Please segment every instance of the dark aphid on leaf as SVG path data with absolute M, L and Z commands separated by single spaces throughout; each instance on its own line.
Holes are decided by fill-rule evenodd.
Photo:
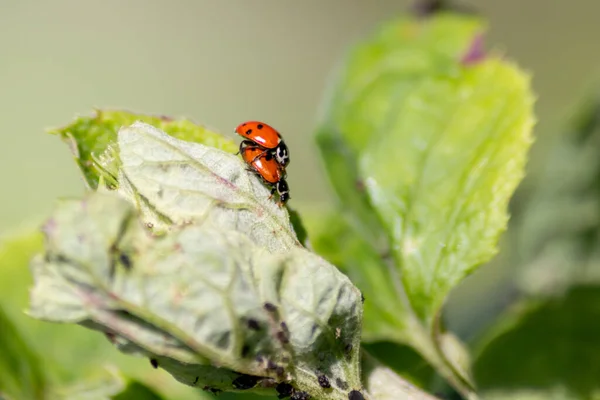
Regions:
M 350 343 L 349 343 L 345 345 L 344 350 L 344 351 L 347 356 L 350 355 L 353 349 L 353 345 Z
M 260 325 L 258 321 L 254 319 L 251 318 L 247 320 L 247 325 L 250 330 L 256 331 L 260 330 Z
M 289 330 L 286 323 L 285 322 L 281 322 L 280 324 L 281 330 L 277 332 L 276 336 L 279 341 L 283 344 L 288 344 L 290 339 L 290 335 Z
M 248 170 L 261 177 L 264 183 L 272 188 L 270 199 L 277 192 L 279 196 L 279 205 L 282 206 L 290 199 L 289 188 L 285 179 L 285 170 L 269 152 L 265 153 L 262 148 L 249 141 L 243 141 L 240 145 L 240 152 L 243 159 L 249 167 Z
M 360 391 L 354 390 L 348 394 L 348 399 L 351 400 L 364 400 L 364 397 Z
M 293 386 L 288 383 L 284 382 L 282 382 L 277 385 L 276 390 L 278 394 L 278 398 L 281 399 L 291 396 L 294 390 Z
M 282 377 L 284 376 L 285 370 L 282 366 L 277 366 L 277 368 L 275 370 L 276 375 L 281 378 Z
M 272 378 L 263 378 L 260 383 L 260 386 L 264 388 L 275 388 L 277 385 L 278 384 L 276 380 Z
M 337 377 L 335 382 L 337 387 L 343 390 L 347 390 L 348 389 L 348 385 L 346 382 L 339 378 L 338 379 Z
M 287 335 L 282 331 L 278 331 L 276 335 L 278 341 L 283 344 L 289 344 L 289 336 Z
M 274 371 L 277 376 L 280 377 L 284 375 L 285 371 L 284 367 L 278 364 L 271 360 L 268 360 L 267 363 L 266 370 L 269 371 Z
M 277 308 L 274 304 L 267 302 L 264 305 L 265 310 L 271 313 L 273 313 L 277 312 Z
M 222 392 L 220 389 L 214 388 L 207 386 L 205 386 L 201 389 L 207 392 L 209 392 L 216 395 Z
M 310 399 L 310 395 L 308 393 L 301 391 L 294 391 L 294 392 L 291 396 L 291 400 L 308 400 Z
M 318 382 L 321 387 L 326 389 L 331 387 L 330 381 L 329 380 L 324 374 L 318 376 Z
M 247 344 L 245 344 L 242 346 L 241 353 L 242 358 L 246 358 L 250 353 L 251 349 L 251 346 Z
M 263 153 L 269 153 L 283 169 L 290 163 L 289 151 L 279 132 L 269 125 L 265 123 L 257 121 L 248 121 L 241 124 L 235 129 L 236 133 L 261 148 Z
M 120 261 L 123 266 L 125 266 L 126 269 L 131 269 L 132 264 L 131 259 L 128 255 L 124 253 L 120 253 L 119 258 Z
M 235 389 L 242 390 L 247 390 L 252 388 L 256 386 L 259 380 L 263 378 L 255 376 L 247 375 L 240 375 L 240 376 L 233 380 L 232 384 Z

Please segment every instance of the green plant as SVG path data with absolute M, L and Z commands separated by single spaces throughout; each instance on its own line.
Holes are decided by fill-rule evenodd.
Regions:
M 540 393 L 499 391 L 488 368 L 506 352 L 497 340 L 512 329 L 528 327 L 524 316 L 547 320 L 553 308 L 524 300 L 517 317 L 511 309 L 477 344 L 473 371 L 469 349 L 442 324 L 442 309 L 452 288 L 495 255 L 498 239 L 508 223 L 508 202 L 524 174 L 527 153 L 532 142 L 533 100 L 528 76 L 496 52 L 485 52 L 482 43 L 485 26 L 479 18 L 446 13 L 425 19 L 406 17 L 390 22 L 351 50 L 332 84 L 315 134 L 323 163 L 338 198 L 338 208 L 302 218 L 270 201 L 268 188 L 246 171 L 233 141 L 185 120 L 146 116 L 117 111 L 98 111 L 54 132 L 69 143 L 90 192 L 82 199 L 62 200 L 44 226 L 44 249 L 31 261 L 34 282 L 29 313 L 38 319 L 79 324 L 100 332 L 122 352 L 150 359 L 153 366 L 166 370 L 180 383 L 209 392 L 227 391 L 273 395 L 289 390 L 298 400 L 305 394 L 315 399 L 432 399 L 437 374 L 464 398 L 507 396 L 526 398 Z M 134 379 L 127 382 L 109 373 L 111 385 L 84 385 L 67 393 L 94 393 L 97 387 L 105 388 L 95 397 L 161 398 Z M 36 369 L 27 378 L 41 388 L 30 396 L 44 399 L 45 375 Z M 13 399 L 20 395 L 11 380 L 0 381 L 0 389 Z M 587 303 L 592 291 L 573 294 L 573 304 Z M 595 386 L 586 379 L 575 394 L 587 395 Z M 413 366 L 425 363 L 430 367 L 415 372 Z M 596 310 L 592 306 L 585 314 L 593 319 Z M 543 387 L 548 380 L 531 378 Z M 390 359 L 389 354 L 398 354 L 401 360 Z

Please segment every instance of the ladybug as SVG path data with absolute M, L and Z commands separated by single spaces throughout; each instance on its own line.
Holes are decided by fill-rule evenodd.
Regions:
M 250 141 L 246 140 L 240 144 L 240 152 L 245 162 L 250 166 L 249 171 L 253 172 L 260 176 L 264 182 L 272 187 L 270 199 L 277 190 L 279 197 L 279 205 L 282 206 L 291 198 L 289 194 L 289 188 L 285 179 L 285 171 L 273 156 L 271 152 L 266 151 L 261 147 Z
M 290 160 L 288 149 L 279 132 L 269 125 L 265 123 L 257 121 L 249 121 L 239 125 L 235 130 L 237 134 L 249 140 L 262 148 L 265 153 L 272 153 L 272 155 L 280 165 L 284 168 L 289 164 Z M 240 153 L 242 150 L 242 145 L 240 145 Z

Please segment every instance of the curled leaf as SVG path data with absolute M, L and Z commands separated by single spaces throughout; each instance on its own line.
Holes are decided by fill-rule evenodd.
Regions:
M 359 291 L 332 265 L 301 247 L 294 247 L 285 253 L 270 252 L 240 232 L 219 227 L 209 221 L 180 227 L 163 236 L 152 235 L 138 219 L 138 213 L 129 203 L 114 195 L 95 193 L 80 201 L 69 200 L 61 203 L 45 226 L 46 252 L 32 263 L 35 282 L 31 295 L 31 314 L 36 317 L 59 322 L 75 322 L 104 332 L 124 351 L 148 356 L 185 384 L 225 390 L 240 389 L 240 376 L 254 376 L 258 387 L 269 380 L 298 382 L 304 391 L 315 394 L 324 390 L 318 383 L 318 375 L 326 374 L 332 382 L 331 398 L 344 398 L 350 388 L 360 389 L 358 361 L 362 309 Z
M 269 197 L 270 193 L 260 179 L 247 171 L 244 163 L 237 157 L 229 153 L 201 144 L 185 142 L 172 137 L 148 124 L 138 122 L 119 131 L 118 140 L 121 165 L 119 179 L 119 192 L 135 204 L 143 212 L 143 219 L 157 229 L 167 229 L 173 224 L 189 223 L 195 220 L 213 223 L 225 229 L 235 230 L 247 234 L 252 241 L 274 252 L 286 251 L 295 246 L 300 246 L 285 208 L 279 206 Z
M 236 147 L 232 140 L 226 138 L 202 126 L 185 119 L 176 119 L 164 116 L 153 116 L 115 110 L 96 110 L 92 116 L 82 116 L 77 118 L 70 124 L 64 127 L 50 130 L 50 133 L 58 135 L 69 144 L 74 157 L 83 175 L 86 185 L 94 190 L 98 187 L 101 177 L 110 181 L 113 185 L 117 185 L 113 175 L 118 167 L 118 156 L 114 148 L 117 138 L 117 133 L 121 127 L 130 125 L 136 121 L 142 121 L 157 127 L 171 135 L 182 140 L 200 143 L 234 153 L 236 151 Z

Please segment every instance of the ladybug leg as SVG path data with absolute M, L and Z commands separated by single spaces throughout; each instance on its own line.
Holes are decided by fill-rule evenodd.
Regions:
M 237 153 L 234 155 L 238 155 L 243 152 L 245 148 L 249 147 L 254 145 L 253 142 L 246 140 L 242 140 L 244 141 L 240 142 L 239 148 Z
M 273 198 L 274 195 L 277 190 L 276 186 L 274 186 L 271 191 L 270 196 L 268 198 L 269 200 Z
M 252 159 L 251 163 L 253 163 L 257 160 L 262 157 L 270 151 L 269 149 L 266 149 Z

